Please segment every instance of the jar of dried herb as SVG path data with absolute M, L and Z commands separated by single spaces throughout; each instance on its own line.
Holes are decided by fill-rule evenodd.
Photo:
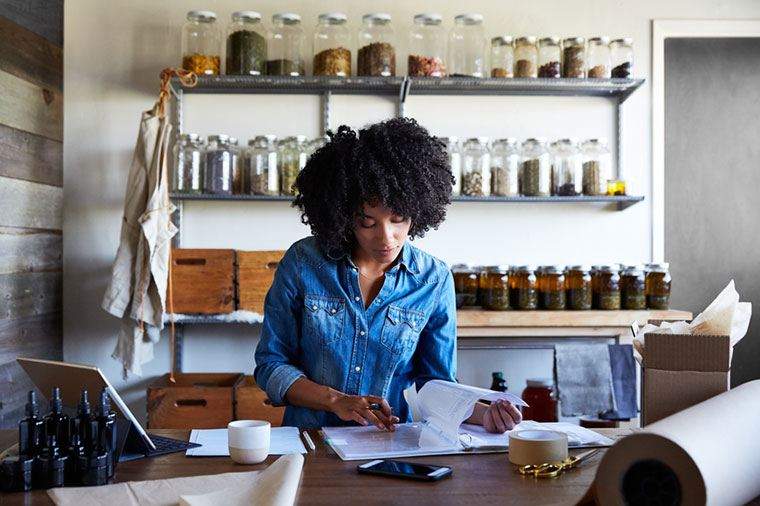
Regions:
M 226 66 L 225 73 L 229 75 L 263 75 L 266 70 L 267 46 L 267 34 L 261 23 L 261 15 L 254 11 L 237 11 L 232 14 L 232 20 L 228 28 L 226 47 Z
M 305 38 L 301 22 L 301 17 L 294 13 L 277 13 L 272 16 L 272 22 L 273 26 L 270 32 L 267 47 L 268 52 L 267 57 L 266 74 L 273 76 L 305 76 L 305 66 L 304 53 Z
M 216 23 L 217 16 L 213 11 L 193 10 L 187 13 L 187 20 L 182 29 L 182 69 L 193 72 L 199 76 L 220 74 L 222 35 Z
M 423 13 L 413 16 L 413 26 L 410 33 L 407 75 L 413 77 L 442 77 L 448 75 L 445 61 L 446 41 L 446 33 L 442 26 L 442 18 L 440 14 L 432 13 Z
M 608 37 L 595 37 L 588 40 L 587 57 L 587 78 L 611 78 L 611 57 Z
M 607 181 L 612 179 L 611 170 L 611 154 L 604 139 L 590 139 L 583 142 L 581 146 L 583 191 L 583 195 L 607 195 Z
M 509 295 L 509 266 L 503 265 L 496 265 L 486 267 L 486 279 L 484 299 L 484 308 L 491 310 L 510 310 Z
M 450 32 L 448 46 L 448 63 L 450 76 L 485 78 L 487 70 L 486 68 L 485 37 L 483 26 L 483 15 L 476 13 L 456 15 L 454 25 Z
M 646 286 L 645 286 L 647 306 L 649 309 L 664 310 L 669 309 L 669 302 L 671 291 L 672 279 L 669 270 L 669 263 L 659 263 L 657 264 L 647 264 L 646 269 Z
M 478 273 L 474 267 L 468 264 L 457 264 L 451 267 L 455 286 L 456 304 L 457 309 L 464 307 L 477 306 L 478 282 Z
M 607 310 L 617 310 L 621 309 L 620 278 L 617 265 L 601 265 L 594 273 L 595 280 L 593 283 L 593 305 L 594 309 Z
M 519 176 L 521 194 L 527 196 L 549 196 L 551 192 L 551 157 L 546 147 L 545 139 L 541 138 L 529 138 L 523 142 L 521 152 L 521 164 Z
M 570 37 L 564 39 L 562 43 L 562 78 L 586 78 L 586 57 L 585 38 L 581 37 Z
M 513 37 L 508 35 L 504 35 L 491 38 L 491 51 L 490 55 L 491 69 L 491 78 L 509 78 L 513 77 L 514 61 L 514 56 Z
M 513 74 L 515 78 L 537 78 L 538 54 L 536 43 L 536 37 L 532 36 L 524 36 L 516 39 L 515 42 L 514 57 L 515 61 Z
M 591 277 L 588 266 L 582 265 L 574 265 L 566 267 L 565 276 L 566 307 L 570 310 L 589 310 L 592 306 L 592 298 Z
M 537 276 L 539 308 L 546 310 L 564 310 L 566 306 L 565 282 L 564 267 L 556 265 L 547 265 L 541 267 Z
M 645 282 L 645 273 L 641 266 L 636 265 L 627 266 L 621 271 L 620 276 L 621 304 L 622 309 L 631 310 L 641 310 L 646 309 Z
M 610 44 L 611 62 L 612 67 L 611 74 L 611 78 L 631 78 L 633 74 L 634 53 L 633 48 L 633 39 L 627 37 L 612 40 Z
M 238 155 L 237 150 L 231 142 L 232 138 L 224 134 L 210 135 L 207 140 L 207 146 L 204 152 L 205 163 L 204 178 L 204 192 L 214 194 L 229 195 L 233 194 L 234 188 L 234 174 L 237 169 L 238 163 Z
M 579 196 L 582 192 L 582 167 L 580 153 L 574 140 L 569 138 L 560 139 L 551 144 L 552 164 L 552 195 L 565 196 Z
M 448 137 L 441 137 L 439 138 L 444 144 L 446 148 L 453 177 L 454 177 L 454 183 L 452 189 L 452 195 L 460 195 L 462 186 L 462 150 L 458 138 L 454 136 L 450 136 Z
M 491 179 L 491 195 L 500 196 L 515 196 L 519 194 L 518 181 L 518 176 L 520 165 L 520 151 L 515 138 L 503 138 L 494 140 L 490 149 Z
M 559 78 L 561 75 L 561 58 L 560 39 L 557 37 L 543 37 L 538 42 L 538 67 L 537 76 L 540 78 Z
M 203 189 L 203 160 L 204 141 L 196 133 L 188 133 L 180 135 L 173 149 L 174 159 L 174 169 L 172 181 L 172 191 L 179 193 L 202 193 Z
M 537 282 L 535 271 L 535 267 L 530 265 L 519 265 L 512 268 L 509 280 L 510 306 L 512 309 L 525 310 L 533 310 L 537 308 L 538 301 Z
M 243 156 L 243 170 L 246 182 L 247 192 L 254 195 L 277 195 L 279 191 L 279 177 L 277 165 L 276 136 L 272 135 L 261 135 L 249 140 L 248 148 Z
M 467 196 L 487 196 L 490 192 L 490 180 L 489 157 L 487 147 L 488 138 L 479 138 L 470 138 L 464 143 L 462 159 L 462 187 L 461 194 Z
M 396 75 L 396 66 L 395 35 L 391 23 L 391 15 L 384 13 L 365 14 L 362 19 L 362 26 L 358 33 L 357 76 L 369 76 L 388 77 Z
M 351 76 L 351 35 L 347 26 L 347 16 L 342 13 L 326 13 L 319 15 L 318 22 L 314 35 L 313 60 L 313 76 L 330 76 L 347 77 Z

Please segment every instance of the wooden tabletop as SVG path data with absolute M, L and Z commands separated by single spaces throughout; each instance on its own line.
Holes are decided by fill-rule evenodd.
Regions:
M 636 323 L 643 325 L 649 320 L 692 320 L 692 312 L 677 310 L 631 310 L 609 311 L 598 310 L 578 311 L 565 310 L 561 311 L 548 311 L 544 310 L 530 311 L 488 311 L 476 309 L 465 309 L 457 311 L 457 324 L 458 328 L 478 327 L 626 327 Z
M 359 502 L 363 506 L 382 504 L 444 505 L 449 504 L 576 504 L 585 494 L 593 480 L 597 466 L 605 450 L 600 450 L 574 470 L 554 479 L 537 479 L 521 476 L 515 472 L 506 454 L 495 454 L 444 456 L 403 459 L 427 464 L 451 466 L 453 472 L 452 476 L 439 482 L 422 482 L 357 474 L 356 467 L 361 462 L 345 462 L 340 460 L 314 431 L 310 432 L 318 450 L 306 454 L 304 468 L 297 498 L 297 504 L 331 505 Z M 257 470 L 263 469 L 278 457 L 270 457 L 262 464 L 251 466 L 236 465 L 228 458 L 186 458 L 184 452 L 119 464 L 115 480 L 120 482 Z M 0 503 L 4 506 L 53 504 L 44 490 L 25 493 L 0 494 Z M 3 429 L 0 433 L 0 448 L 7 448 L 15 442 L 17 431 Z M 186 439 L 190 431 L 176 430 L 154 430 L 157 435 Z M 626 429 L 597 429 L 601 433 L 615 439 L 631 432 Z

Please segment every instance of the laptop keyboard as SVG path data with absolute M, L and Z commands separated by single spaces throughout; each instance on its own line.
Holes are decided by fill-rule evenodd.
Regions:
M 158 455 L 177 452 L 200 446 L 199 444 L 156 435 L 148 432 L 149 437 L 156 447 L 155 450 L 148 448 L 146 452 L 146 456 Z

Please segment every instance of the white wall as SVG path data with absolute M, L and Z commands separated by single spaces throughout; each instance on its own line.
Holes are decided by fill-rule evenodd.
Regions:
M 156 346 L 156 359 L 145 368 L 146 376 L 122 381 L 118 364 L 110 358 L 118 322 L 98 309 L 118 240 L 124 188 L 140 112 L 150 107 L 156 96 L 160 69 L 180 63 L 179 32 L 187 9 L 214 9 L 224 22 L 235 9 L 258 9 L 267 21 L 275 11 L 287 10 L 301 13 L 309 36 L 318 12 L 344 10 L 355 28 L 361 15 L 372 10 L 390 12 L 399 38 L 399 67 L 406 61 L 405 36 L 415 13 L 434 9 L 443 14 L 447 27 L 462 9 L 461 2 L 322 1 L 228 1 L 70 0 L 65 3 L 64 270 L 64 356 L 67 361 L 91 363 L 101 367 L 140 414 L 144 413 L 144 391 L 146 384 L 169 368 L 168 338 Z M 421 247 L 449 262 L 466 260 L 481 263 L 647 261 L 651 257 L 651 208 L 648 200 L 621 213 L 593 206 L 455 203 L 441 228 L 418 242 Z M 637 76 L 649 78 L 651 22 L 654 18 L 708 18 L 723 19 L 760 17 L 760 4 L 755 0 L 594 0 L 541 1 L 510 3 L 493 0 L 471 0 L 465 8 L 484 14 L 486 35 L 501 34 L 633 36 L 635 44 Z M 614 111 L 610 102 L 602 98 L 412 97 L 406 111 L 436 134 L 466 136 L 614 137 Z M 186 203 L 183 247 L 231 247 L 241 249 L 285 249 L 291 242 L 309 233 L 286 202 L 266 203 Z M 192 96 L 187 99 L 186 130 L 206 134 L 224 132 L 245 139 L 260 133 L 317 135 L 319 104 L 316 97 L 230 96 Z M 256 329 L 239 326 L 198 328 L 187 331 L 185 369 L 189 371 L 252 371 Z M 650 89 L 647 83 L 625 103 L 624 174 L 636 192 L 650 197 Z M 357 126 L 393 115 L 393 103 L 383 98 L 345 96 L 336 97 L 332 127 L 344 123 Z M 512 390 L 521 390 L 527 375 L 548 375 L 552 368 L 544 353 L 515 351 L 502 356 Z M 487 372 L 473 366 L 480 361 L 468 352 L 460 356 L 460 379 L 482 383 L 500 362 L 490 364 Z

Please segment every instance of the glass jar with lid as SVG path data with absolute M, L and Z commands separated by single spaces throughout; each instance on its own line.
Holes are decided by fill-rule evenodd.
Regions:
M 396 75 L 396 64 L 395 35 L 391 23 L 391 15 L 384 13 L 365 14 L 362 18 L 362 26 L 358 33 L 357 76 L 373 76 L 388 77 Z
M 547 265 L 540 268 L 537 275 L 538 299 L 538 305 L 540 309 L 549 310 L 564 310 L 566 306 L 565 282 L 564 267 L 556 265 Z
M 523 142 L 521 150 L 520 184 L 521 194 L 527 196 L 549 196 L 551 192 L 551 156 L 546 147 L 545 139 L 541 138 L 529 138 Z
M 344 13 L 320 13 L 314 35 L 313 66 L 313 76 L 330 76 L 347 77 L 351 76 L 351 35 L 347 25 L 347 17 Z
M 592 306 L 592 290 L 591 286 L 592 280 L 589 267 L 585 265 L 572 265 L 567 267 L 565 274 L 566 304 L 568 310 L 589 310 Z
M 593 283 L 593 305 L 594 309 L 607 310 L 621 310 L 621 300 L 620 285 L 619 266 L 615 265 L 600 265 L 593 275 L 595 279 Z
M 508 35 L 503 35 L 491 38 L 491 51 L 490 55 L 491 73 L 491 78 L 509 78 L 513 77 L 514 65 L 514 56 L 513 37 Z
M 231 136 L 229 138 L 229 145 L 233 152 L 232 175 L 232 188 L 233 194 L 241 194 L 245 192 L 244 179 L 245 178 L 242 167 L 241 158 L 241 149 L 239 146 L 238 139 Z
M 536 37 L 532 36 L 524 36 L 515 39 L 514 46 L 514 58 L 515 62 L 513 74 L 515 78 L 537 78 L 538 54 L 536 42 Z
M 518 181 L 518 176 L 520 165 L 520 151 L 516 139 L 512 138 L 494 139 L 490 151 L 491 173 L 491 195 L 502 196 L 515 196 L 519 194 Z
M 447 75 L 445 59 L 446 43 L 446 33 L 442 26 L 442 18 L 440 14 L 432 13 L 422 13 L 414 16 L 412 29 L 410 33 L 407 75 L 411 77 L 443 77 Z
M 182 29 L 182 68 L 199 76 L 220 74 L 222 43 L 222 34 L 216 23 L 217 16 L 213 11 L 193 10 L 187 13 L 187 20 Z
M 527 385 L 522 394 L 522 399 L 529 405 L 522 408 L 523 420 L 532 420 L 538 422 L 558 422 L 558 402 L 553 390 L 554 382 L 552 378 L 531 378 L 526 381 Z
M 621 308 L 628 310 L 641 310 L 646 309 L 645 284 L 645 273 L 641 266 L 635 265 L 631 265 L 623 268 L 620 273 Z
M 461 194 L 467 196 L 487 196 L 490 192 L 490 181 L 489 158 L 487 147 L 487 138 L 469 138 L 464 144 L 462 158 L 462 187 Z
M 503 265 L 487 266 L 485 277 L 485 291 L 483 299 L 485 309 L 492 310 L 510 310 L 509 297 L 509 266 Z
M 587 78 L 611 78 L 611 58 L 608 37 L 595 37 L 588 40 L 587 57 Z
M 646 281 L 645 286 L 647 306 L 649 309 L 664 310 L 669 309 L 669 302 L 671 291 L 672 279 L 669 270 L 669 263 L 657 263 L 655 264 L 647 264 L 646 269 Z
M 537 76 L 540 78 L 559 78 L 561 75 L 561 58 L 560 39 L 557 37 L 543 37 L 538 42 L 538 67 Z
M 174 159 L 174 171 L 172 181 L 172 191 L 179 193 L 203 193 L 203 164 L 204 158 L 203 154 L 204 146 L 204 140 L 194 133 L 188 133 L 180 135 L 173 149 Z
M 450 76 L 473 77 L 486 77 L 485 38 L 483 26 L 483 15 L 474 13 L 456 15 L 454 25 L 450 32 L 448 47 L 448 64 Z
M 295 193 L 293 186 L 300 170 L 299 163 L 300 153 L 299 155 L 297 138 L 293 135 L 280 140 L 277 144 L 278 169 L 280 181 L 280 194 L 293 196 Z
M 479 283 L 477 270 L 472 266 L 468 264 L 457 264 L 451 267 L 454 281 L 456 298 L 456 305 L 457 309 L 466 307 L 477 306 L 478 283 Z
M 538 301 L 537 284 L 537 279 L 535 273 L 535 267 L 530 265 L 520 265 L 512 268 L 509 280 L 510 308 L 521 310 L 533 310 L 537 308 Z
M 576 196 L 581 195 L 583 189 L 582 184 L 582 167 L 580 153 L 574 140 L 569 138 L 556 140 L 551 146 L 552 160 L 552 195 L 565 196 Z
M 234 176 L 235 168 L 238 164 L 236 147 L 232 145 L 230 136 L 223 134 L 208 136 L 207 146 L 204 152 L 205 163 L 204 178 L 204 190 L 206 193 L 227 195 L 233 194 Z
M 611 40 L 610 49 L 611 64 L 612 68 L 611 73 L 611 78 L 631 78 L 633 74 L 634 53 L 633 48 L 633 39 L 628 37 Z
M 462 186 L 462 151 L 457 137 L 453 136 L 441 137 L 440 140 L 445 144 L 453 177 L 455 181 L 452 190 L 452 195 L 460 195 Z
M 586 47 L 585 38 L 581 37 L 570 37 L 564 39 L 562 43 L 563 52 L 562 59 L 562 78 L 586 78 Z
M 272 29 L 269 34 L 266 73 L 271 76 L 305 76 L 305 65 L 304 52 L 305 38 L 303 29 L 301 25 L 301 18 L 297 13 L 276 13 L 272 17 Z
M 279 177 L 277 165 L 276 136 L 270 135 L 261 135 L 249 140 L 248 147 L 243 156 L 243 171 L 247 192 L 254 195 L 277 195 L 279 191 Z
M 582 167 L 583 176 L 582 177 L 583 195 L 606 195 L 607 191 L 607 182 L 612 178 L 611 173 L 611 154 L 607 146 L 605 139 L 589 139 L 582 143 L 581 147 Z
M 229 75 L 263 75 L 266 71 L 267 49 L 267 33 L 261 22 L 261 15 L 254 11 L 237 11 L 232 14 L 232 21 L 229 25 L 226 44 L 226 66 L 225 73 Z

